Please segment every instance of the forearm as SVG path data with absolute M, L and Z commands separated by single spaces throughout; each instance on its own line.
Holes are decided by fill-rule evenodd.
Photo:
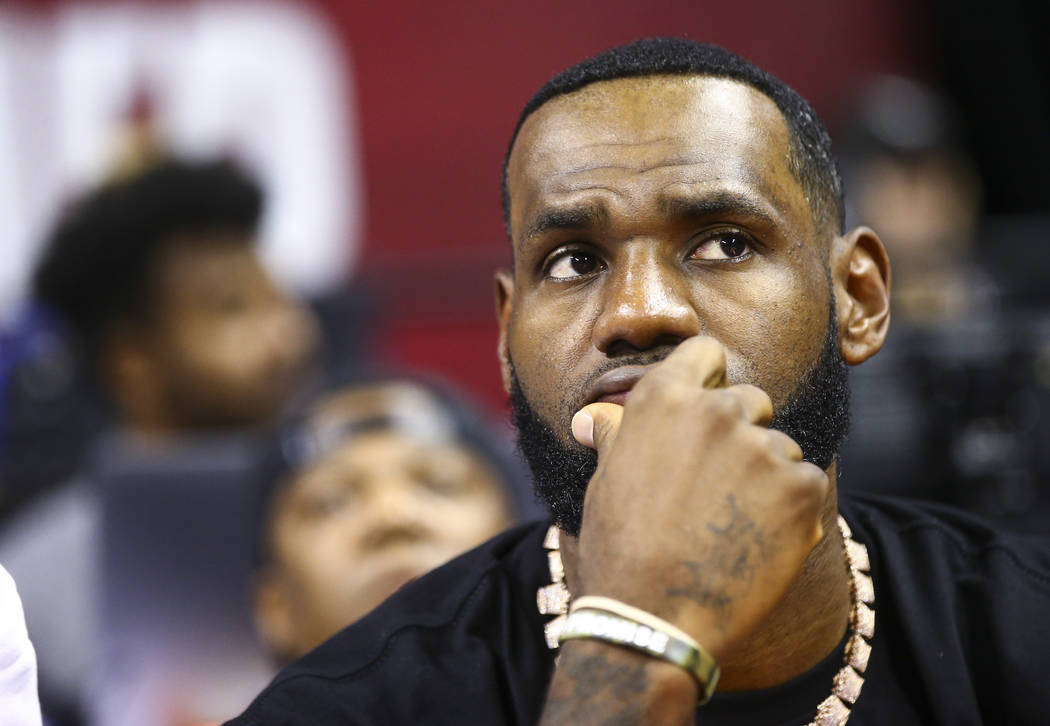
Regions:
M 611 644 L 590 640 L 579 640 L 563 643 L 541 720 L 542 726 L 601 724 L 692 725 L 698 697 L 698 689 L 692 675 L 678 666 Z

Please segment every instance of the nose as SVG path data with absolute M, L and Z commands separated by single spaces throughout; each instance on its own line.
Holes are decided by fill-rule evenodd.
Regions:
M 392 476 L 384 481 L 377 481 L 369 496 L 369 505 L 363 514 L 366 519 L 362 528 L 362 546 L 367 549 L 378 549 L 398 541 L 415 541 L 423 538 L 427 533 L 426 514 L 422 511 L 419 500 L 412 492 L 413 485 L 407 481 L 397 481 Z
M 689 281 L 685 270 L 660 256 L 651 246 L 641 245 L 637 249 L 626 252 L 621 261 L 610 270 L 602 296 L 600 312 L 592 330 L 593 342 L 596 348 L 607 355 L 646 349 L 666 345 L 676 345 L 685 339 L 699 334 L 699 320 L 689 294 Z

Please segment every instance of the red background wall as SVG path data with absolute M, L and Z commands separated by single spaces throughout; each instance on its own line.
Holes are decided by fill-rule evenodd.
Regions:
M 819 113 L 829 114 L 857 82 L 874 70 L 914 71 L 921 64 L 918 21 L 901 0 L 810 0 L 804 4 L 779 2 L 715 3 L 692 0 L 604 0 L 501 3 L 479 0 L 450 3 L 398 0 L 381 3 L 348 3 L 337 0 L 312 0 L 349 50 L 357 88 L 367 202 L 366 249 L 357 275 L 360 283 L 380 291 L 380 313 L 372 353 L 384 360 L 434 370 L 472 390 L 495 409 L 504 406 L 494 353 L 491 270 L 509 259 L 500 215 L 498 177 L 505 145 L 523 103 L 550 75 L 593 53 L 622 42 L 650 35 L 681 35 L 716 42 L 744 55 L 787 81 L 811 101 Z
M 764 0 L 731 4 L 683 0 L 598 0 L 501 3 L 490 0 L 351 2 L 344 0 L 303 0 L 313 6 L 347 51 L 348 75 L 355 87 L 366 196 L 365 246 L 354 284 L 377 295 L 367 352 L 372 359 L 441 373 L 474 393 L 496 411 L 505 405 L 494 356 L 496 328 L 492 311 L 492 270 L 509 261 L 499 206 L 499 171 L 507 140 L 522 105 L 549 76 L 591 54 L 626 41 L 651 35 L 681 35 L 716 42 L 740 53 L 785 79 L 826 115 L 857 82 L 875 69 L 910 72 L 927 65 L 922 55 L 921 22 L 906 0 L 809 0 L 801 4 Z M 55 0 L 10 3 L 49 12 Z

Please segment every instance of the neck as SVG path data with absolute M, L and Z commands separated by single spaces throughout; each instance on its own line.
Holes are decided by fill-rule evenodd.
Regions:
M 161 409 L 157 408 L 140 406 L 130 407 L 124 406 L 119 409 L 122 416 L 124 428 L 145 439 L 161 439 L 170 437 L 181 429 L 169 417 L 163 414 Z
M 740 648 L 720 662 L 721 674 L 718 689 L 724 692 L 763 689 L 788 681 L 813 667 L 838 647 L 848 625 L 851 603 L 849 578 L 843 552 L 842 538 L 837 525 L 836 463 L 827 472 L 831 485 L 823 517 L 824 536 L 807 558 L 799 575 L 779 604 Z M 561 532 L 561 549 L 568 589 L 572 592 L 576 581 L 578 539 Z

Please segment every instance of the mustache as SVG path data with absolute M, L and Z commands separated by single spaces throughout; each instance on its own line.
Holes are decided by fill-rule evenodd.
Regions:
M 664 345 L 659 347 L 622 355 L 607 360 L 597 367 L 574 393 L 578 401 L 582 401 L 597 379 L 610 371 L 627 366 L 648 366 L 663 362 L 675 349 L 677 345 Z
M 609 358 L 596 368 L 580 386 L 574 387 L 571 393 L 574 412 L 580 408 L 598 378 L 611 371 L 626 366 L 649 366 L 657 364 L 664 360 L 676 349 L 678 344 L 666 344 L 647 349 L 621 354 L 613 358 Z M 742 366 L 732 360 L 727 351 L 726 376 L 731 384 L 751 382 L 752 377 L 746 366 Z

